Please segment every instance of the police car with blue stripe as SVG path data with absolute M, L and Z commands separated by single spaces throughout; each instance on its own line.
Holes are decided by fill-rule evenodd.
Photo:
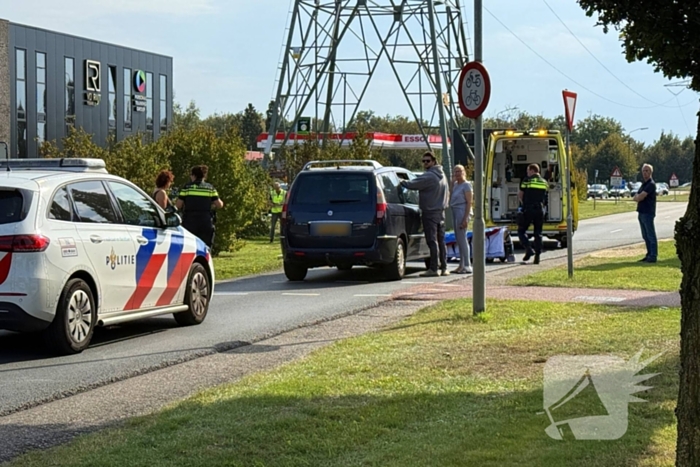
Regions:
M 11 159 L 0 161 L 0 329 L 18 332 L 41 332 L 52 349 L 61 354 L 79 353 L 88 347 L 96 326 L 107 326 L 143 318 L 172 313 L 180 325 L 197 325 L 205 319 L 213 292 L 214 272 L 210 250 L 201 240 L 180 226 L 181 221 L 177 213 L 166 213 L 143 191 L 129 181 L 107 173 L 104 160 L 84 158 L 57 159 Z

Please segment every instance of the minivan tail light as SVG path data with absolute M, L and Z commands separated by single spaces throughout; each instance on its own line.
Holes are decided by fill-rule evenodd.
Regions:
M 288 191 L 285 197 L 285 200 L 282 209 L 281 218 L 282 220 L 286 220 L 287 218 L 288 209 L 289 191 Z
M 384 220 L 386 213 L 387 208 L 387 204 L 384 195 L 382 191 L 378 189 L 377 191 L 376 210 L 376 223 L 379 224 Z
M 13 236 L 0 236 L 0 252 L 9 252 L 13 253 L 30 252 L 40 252 L 46 250 L 50 243 L 50 239 L 42 235 L 15 235 Z

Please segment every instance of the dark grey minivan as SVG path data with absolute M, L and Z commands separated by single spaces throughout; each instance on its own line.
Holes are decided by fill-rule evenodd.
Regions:
M 418 204 L 418 192 L 400 187 L 400 180 L 409 180 L 417 177 L 411 171 L 397 167 L 385 167 L 373 160 L 339 160 L 335 161 L 314 161 L 307 163 L 295 179 L 288 193 L 282 212 L 282 246 L 285 276 L 291 281 L 302 281 L 310 268 L 329 266 L 348 271 L 355 265 L 364 265 L 381 268 L 387 279 L 398 280 L 404 277 L 406 261 L 424 260 L 430 256 L 423 232 Z

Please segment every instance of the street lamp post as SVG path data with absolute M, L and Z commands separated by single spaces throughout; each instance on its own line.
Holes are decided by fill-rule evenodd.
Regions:
M 637 131 L 641 131 L 648 130 L 648 127 L 641 127 L 630 131 L 628 134 L 629 139 L 628 142 L 628 147 L 630 151 L 632 154 L 633 155 L 631 144 L 633 139 L 632 140 L 631 134 Z

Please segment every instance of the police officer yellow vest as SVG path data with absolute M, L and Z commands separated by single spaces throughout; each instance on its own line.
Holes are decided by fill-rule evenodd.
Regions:
M 278 194 L 276 191 L 272 190 L 270 194 L 272 203 L 276 205 L 278 204 L 281 206 L 271 206 L 271 213 L 282 213 L 282 206 L 286 193 L 283 189 Z

